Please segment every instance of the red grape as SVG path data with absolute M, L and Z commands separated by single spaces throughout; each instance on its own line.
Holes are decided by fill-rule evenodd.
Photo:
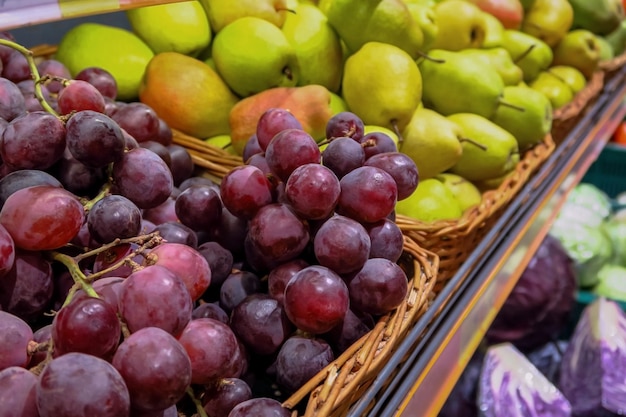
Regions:
M 369 332 L 374 325 L 372 318 L 371 326 L 364 320 L 356 314 L 350 308 L 342 321 L 328 332 L 321 335 L 331 346 L 336 356 L 338 356 L 360 339 L 363 336 Z
M 261 284 L 259 277 L 252 272 L 243 270 L 233 270 L 222 284 L 220 288 L 220 297 L 219 305 L 228 314 L 241 302 L 249 295 L 260 292 Z
M 189 246 L 193 248 L 196 248 L 198 244 L 198 237 L 195 231 L 181 223 L 174 221 L 171 221 L 159 224 L 152 230 L 158 233 L 167 243 L 181 243 Z
M 197 250 L 207 261 L 211 271 L 211 287 L 216 287 L 220 286 L 232 271 L 234 259 L 232 253 L 217 242 L 209 241 L 198 246 Z
M 233 408 L 227 417 L 248 417 L 252 416 L 257 417 L 291 417 L 292 413 L 286 408 L 282 407 L 281 403 L 273 398 L 260 397 L 258 398 L 254 398 L 240 403 Z
M 215 227 L 221 218 L 222 204 L 218 190 L 211 186 L 196 185 L 189 187 L 180 193 L 175 201 L 175 209 L 176 215 L 180 220 L 184 224 L 195 230 L 208 230 Z
M 346 274 L 360 269 L 368 258 L 371 247 L 371 242 L 366 229 L 358 222 L 350 218 L 340 215 L 334 215 L 322 224 L 315 235 L 313 243 L 313 247 L 316 258 L 320 264 L 329 268 L 339 274 Z
M 386 218 L 393 210 L 395 206 L 397 198 L 397 187 L 395 181 L 392 176 L 380 168 L 369 166 L 363 166 L 356 169 L 347 174 L 340 180 L 341 192 L 337 208 L 337 212 L 363 223 L 372 223 Z
M 59 108 L 61 114 L 66 115 L 74 111 L 81 111 L 88 110 L 101 113 L 105 112 L 105 100 L 101 93 L 91 84 L 85 81 L 79 80 L 70 80 L 67 84 L 58 94 L 57 101 Z
M 71 155 L 70 151 L 66 149 L 63 156 L 57 163 L 53 172 L 57 178 L 62 184 L 65 189 L 77 195 L 86 195 L 94 197 L 100 190 L 106 179 L 106 175 L 103 168 L 97 168 L 89 167 L 84 164 Z
M 143 210 L 143 219 L 146 219 L 152 222 L 156 225 L 167 222 L 179 222 L 178 218 L 175 211 L 175 197 L 170 197 L 163 202 L 155 207 Z
M 334 360 L 334 354 L 329 344 L 322 339 L 298 336 L 296 335 L 287 339 L 278 352 L 276 360 L 276 379 L 279 385 L 289 393 L 293 393 Z
M 39 413 L 36 402 L 36 389 L 38 378 L 32 372 L 20 367 L 10 367 L 0 371 L 0 403 L 2 407 L 0 410 L 0 416 L 5 417 L 39 417 Z
M 72 77 L 68 68 L 60 61 L 50 58 L 46 58 L 37 63 L 37 69 L 41 77 L 48 75 L 66 80 L 70 80 Z M 60 92 L 63 87 L 62 81 L 57 80 L 49 80 L 45 82 L 46 88 L 51 92 L 56 94 Z
M 392 176 L 396 183 L 398 193 L 397 200 L 405 199 L 413 193 L 417 187 L 418 183 L 418 170 L 413 160 L 405 154 L 400 152 L 383 152 L 368 158 L 364 165 L 377 167 L 383 170 Z
M 113 100 L 117 97 L 117 82 L 110 72 L 100 67 L 88 67 L 81 70 L 73 79 L 89 82 L 92 85 L 106 98 Z
M 321 154 L 318 146 L 314 139 L 307 132 L 297 129 L 286 129 L 277 134 L 269 143 L 265 152 L 265 157 L 271 172 L 283 181 L 286 181 L 290 174 L 299 166 L 308 163 L 320 163 L 321 159 Z
M 298 214 L 307 219 L 322 219 L 326 218 L 333 212 L 341 191 L 339 181 L 336 175 L 328 168 L 322 165 L 315 163 L 303 165 L 295 169 L 289 177 L 285 185 L 285 194 L 289 203 Z
M 0 337 L 0 371 L 6 368 L 13 366 L 26 367 L 29 361 L 28 350 L 28 344 L 33 338 L 33 332 L 29 325 L 24 321 L 16 316 L 4 311 L 0 310 L 0 333 L 3 337 Z
M 328 121 L 326 127 L 326 138 L 330 139 L 342 137 L 349 137 L 358 142 L 364 135 L 364 122 L 355 114 L 348 111 L 343 111 L 332 116 Z
M 357 310 L 374 315 L 384 314 L 398 307 L 405 299 L 408 289 L 407 277 L 403 270 L 396 263 L 384 258 L 372 258 L 367 261 L 363 267 L 350 281 L 348 285 L 351 305 Z
M 249 165 L 243 165 L 231 169 L 222 179 L 220 190 L 222 202 L 226 209 L 235 216 L 247 219 L 251 219 L 261 207 L 271 203 L 273 200 L 272 187 L 269 181 L 264 174 L 259 168 Z
M 118 238 L 122 239 L 136 236 L 139 234 L 141 226 L 141 212 L 137 206 L 127 198 L 120 195 L 107 195 L 95 203 L 87 215 L 87 221 L 89 232 L 93 239 L 100 243 L 104 244 L 112 242 Z
M 153 140 L 149 140 L 140 143 L 139 146 L 150 150 L 158 155 L 166 164 L 171 170 L 171 164 L 172 162 L 170 153 L 165 145 L 162 144 Z
M 38 328 L 33 334 L 33 341 L 37 343 L 42 343 L 49 342 L 51 339 L 52 324 L 51 323 Z M 37 365 L 45 360 L 48 354 L 47 350 L 41 351 L 39 350 L 32 354 L 30 359 L 29 366 L 33 367 Z
M 403 233 L 396 223 L 387 218 L 375 223 L 368 224 L 366 228 L 371 242 L 369 258 L 385 258 L 397 263 L 402 253 L 404 244 Z
M 364 135 L 358 142 L 362 144 L 365 154 L 366 160 L 375 155 L 380 153 L 391 152 L 397 152 L 398 150 L 396 143 L 390 136 L 382 132 L 371 132 Z
M 173 140 L 173 132 L 170 126 L 161 118 L 159 118 L 159 127 L 157 135 L 152 139 L 155 141 L 167 146 L 171 145 Z
M 272 269 L 268 274 L 268 294 L 282 304 L 284 299 L 284 294 L 285 288 L 290 279 L 298 272 L 309 265 L 309 263 L 303 259 L 297 258 L 279 265 Z
M 205 302 L 198 305 L 192 312 L 192 319 L 205 318 L 211 318 L 222 322 L 226 324 L 229 324 L 230 319 L 228 315 L 217 303 L 209 302 Z
M 98 273 L 103 270 L 107 269 L 132 253 L 139 245 L 133 244 L 119 244 L 97 254 L 92 267 L 94 273 Z M 120 277 L 124 278 L 130 275 L 134 271 L 130 265 L 123 265 L 103 275 L 103 277 Z M 143 262 L 143 257 L 140 255 L 133 259 L 134 261 L 139 263 Z
M 347 173 L 363 165 L 365 161 L 365 152 L 362 146 L 356 141 L 347 137 L 339 137 L 332 140 L 323 151 L 322 156 L 322 164 L 327 167 L 336 174 L 337 178 L 341 178 Z
M 247 383 L 241 379 L 235 378 L 225 378 L 211 384 L 206 387 L 203 397 L 203 406 L 208 417 L 224 417 L 238 404 L 252 398 L 252 393 L 251 389 Z
M 244 162 L 247 162 L 250 157 L 255 154 L 264 153 L 264 149 L 261 148 L 257 137 L 254 133 L 246 142 L 242 154 L 242 158 Z
M 177 185 L 186 179 L 190 178 L 193 174 L 194 168 L 194 164 L 191 156 L 185 147 L 175 144 L 171 144 L 166 146 L 170 155 L 170 169 L 172 173 L 174 184 Z
M 268 108 L 260 117 L 256 126 L 256 136 L 259 147 L 265 151 L 268 145 L 275 135 L 286 129 L 293 129 L 304 130 L 301 124 L 298 120 L 289 110 L 280 108 Z
M 110 118 L 104 114 L 95 111 L 85 110 L 72 115 L 66 124 L 67 130 L 66 140 L 68 149 L 72 155 L 79 161 L 87 166 L 96 168 L 105 166 L 113 162 L 117 162 L 121 160 L 123 156 L 125 145 L 125 139 L 122 131 L 116 123 Z
M 119 107 L 117 111 L 111 116 L 116 122 L 134 138 L 139 142 L 152 140 L 159 135 L 159 118 L 156 112 L 149 106 L 140 102 L 131 102 Z
M 64 188 L 63 187 L 59 180 L 47 172 L 39 170 L 24 169 L 15 171 L 9 173 L 0 179 L 0 208 L 9 196 L 17 190 L 37 185 L 48 185 L 60 188 Z
M 18 86 L 8 79 L 0 77 L 0 117 L 9 122 L 17 117 L 26 114 L 26 106 L 24 97 Z
M 0 225 L 0 278 L 4 277 L 12 268 L 14 264 L 15 258 L 15 246 L 13 240 L 11 236 L 4 226 Z

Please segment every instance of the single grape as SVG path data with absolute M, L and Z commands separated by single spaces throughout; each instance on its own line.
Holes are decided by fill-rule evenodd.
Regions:
M 4 226 L 0 225 L 0 279 L 3 277 L 13 268 L 15 260 L 15 246 L 13 240 L 11 236 Z M 0 295 L 0 299 L 2 298 Z
M 160 328 L 152 327 L 146 327 L 132 334 L 121 343 L 112 359 L 112 363 L 122 376 L 129 391 L 132 409 L 162 411 L 176 404 L 184 395 L 191 382 L 192 369 L 190 359 L 182 345 L 171 335 Z
M 126 278 L 119 295 L 119 311 L 122 318 L 126 323 L 131 333 L 146 327 L 158 327 L 175 336 L 179 335 L 191 319 L 191 314 L 193 306 L 191 297 L 182 279 L 165 267 L 157 265 L 152 265 L 136 271 Z
M 246 219 L 251 219 L 257 212 L 262 207 L 273 202 L 272 187 L 269 181 L 264 174 L 259 168 L 248 165 L 243 165 L 231 169 L 222 179 L 220 190 L 220 195 L 224 206 L 233 215 Z
M 384 152 L 370 157 L 365 163 L 366 166 L 372 166 L 380 168 L 392 176 L 395 181 L 398 191 L 397 200 L 403 200 L 412 194 L 417 187 L 419 179 L 418 169 L 413 160 L 405 154 L 400 152 Z
M 218 226 L 217 224 L 221 218 L 222 204 L 218 190 L 211 186 L 204 186 L 196 185 L 186 189 L 175 199 L 175 213 L 182 223 L 195 230 L 208 230 Z
M 375 155 L 387 152 L 397 152 L 398 150 L 396 143 L 390 136 L 382 132 L 371 132 L 364 135 L 359 141 L 363 147 L 366 160 Z
M 159 118 L 156 112 L 149 106 L 140 102 L 131 102 L 117 109 L 111 117 L 126 131 L 139 142 L 152 140 L 159 134 Z
M 368 224 L 366 227 L 371 243 L 369 258 L 386 258 L 393 262 L 397 262 L 401 255 L 403 250 L 404 242 L 403 233 L 397 224 L 391 220 L 386 218 L 375 223 Z
M 109 117 L 99 112 L 90 110 L 84 110 L 78 112 L 70 117 L 66 125 L 67 129 L 66 139 L 68 148 L 71 153 L 77 160 L 90 167 L 103 167 L 113 162 L 117 162 L 121 160 L 123 156 L 125 144 L 123 133 L 117 124 Z
M 301 216 L 308 219 L 323 219 L 328 217 L 333 211 L 338 201 L 341 190 L 339 180 L 335 174 L 328 168 L 322 165 L 316 163 L 314 164 L 305 164 L 295 169 L 289 177 L 285 185 L 285 194 L 291 206 Z
M 121 332 L 121 327 L 115 310 L 111 305 L 100 298 L 86 297 L 80 297 L 64 307 L 58 312 L 53 321 L 52 336 L 56 357 L 71 352 L 80 352 L 92 355 L 108 360 L 112 357 L 119 343 Z
M 33 332 L 29 325 L 23 320 L 16 316 L 5 311 L 0 310 L 0 333 L 3 337 L 0 337 L 0 370 L 14 366 L 25 367 L 29 364 L 28 345 L 33 338 Z
M 0 410 L 0 416 L 5 417 L 39 417 L 36 400 L 36 389 L 38 378 L 36 375 L 21 367 L 13 366 L 0 371 L 0 403 L 2 407 Z
M 298 272 L 308 266 L 310 265 L 305 259 L 297 258 L 281 264 L 272 269 L 268 274 L 268 293 L 281 304 L 284 302 L 284 294 L 285 288 L 290 279 Z
M 315 256 L 320 265 L 326 266 L 339 274 L 346 274 L 360 269 L 368 258 L 371 247 L 371 242 L 366 229 L 357 221 L 341 215 L 334 215 L 322 224 L 315 235 L 313 245 Z
M 328 268 L 318 265 L 311 265 L 296 273 L 288 283 L 285 289 L 284 307 L 287 317 L 301 330 L 315 334 L 325 333 L 342 321 L 349 307 L 349 298 L 348 289 L 341 277 Z
M 379 168 L 371 166 L 364 166 L 354 170 L 347 174 L 340 180 L 341 192 L 337 206 L 337 212 L 362 223 L 372 223 L 387 217 L 394 209 L 397 198 L 397 187 L 395 181 L 391 175 Z
M 86 81 L 92 85 L 106 98 L 113 100 L 115 100 L 117 93 L 117 82 L 110 72 L 100 67 L 87 67 L 78 72 L 74 78 L 76 80 Z
M 19 189 L 37 185 L 48 185 L 60 188 L 64 188 L 57 178 L 46 172 L 41 170 L 27 169 L 15 171 L 9 173 L 0 179 L 0 208 L 9 196 Z
M 217 242 L 232 253 L 235 256 L 243 253 L 244 250 L 243 245 L 246 234 L 247 236 L 248 221 L 232 214 L 225 206 L 222 210 L 222 215 L 217 229 L 212 231 L 212 239 Z
M 77 195 L 82 195 L 95 196 L 99 191 L 106 180 L 106 176 L 104 168 L 97 168 L 89 167 L 79 161 L 66 149 L 61 159 L 56 163 L 53 171 L 56 177 L 65 189 Z
M 343 320 L 328 332 L 320 336 L 330 344 L 336 357 L 338 356 L 350 347 L 373 328 L 374 324 L 369 325 L 368 323 L 356 314 L 353 310 L 349 309 L 346 314 Z
M 192 319 L 205 318 L 209 318 L 214 319 L 220 321 L 225 324 L 229 324 L 230 320 L 228 315 L 217 303 L 209 302 L 204 302 L 197 306 L 192 312 Z
M 266 175 L 271 174 L 271 170 L 268 164 L 264 153 L 256 153 L 246 160 L 246 165 L 254 166 L 258 168 Z
M 240 270 L 234 270 L 226 279 L 220 288 L 219 306 L 227 313 L 230 314 L 233 309 L 249 295 L 260 292 L 261 286 L 261 282 L 258 276 L 250 271 Z
M 66 115 L 74 111 L 78 112 L 88 110 L 101 113 L 105 113 L 105 100 L 101 93 L 91 84 L 85 81 L 79 80 L 71 80 L 66 85 L 58 94 L 57 101 L 59 108 L 61 114 Z
M 43 77 L 47 75 L 52 77 L 59 78 L 66 80 L 71 80 L 72 76 L 68 68 L 60 61 L 51 58 L 47 58 L 38 62 L 36 66 L 40 76 Z M 52 79 L 46 81 L 45 84 L 46 88 L 52 93 L 57 94 L 62 90 L 63 86 L 62 81 Z
M 9 122 L 19 116 L 26 114 L 26 104 L 24 96 L 17 85 L 8 79 L 0 77 L 0 117 Z
M 268 145 L 265 153 L 265 157 L 271 172 L 281 180 L 286 181 L 290 174 L 299 166 L 308 163 L 315 163 L 319 164 L 321 160 L 321 153 L 317 144 L 313 138 L 305 131 L 298 129 L 286 129 L 277 134 Z
M 227 417 L 248 417 L 252 416 L 259 417 L 289 417 L 292 415 L 290 410 L 283 407 L 281 403 L 273 398 L 260 397 L 258 398 L 253 398 L 238 404 L 231 410 Z
M 117 237 L 122 239 L 133 237 L 139 234 L 141 226 L 141 211 L 132 201 L 120 195 L 107 195 L 95 203 L 87 215 L 87 222 L 90 234 L 98 242 L 104 244 L 113 242 Z
M 236 378 L 224 378 L 207 386 L 203 395 L 203 407 L 208 417 L 225 417 L 238 404 L 252 398 L 252 391 L 250 387 L 244 380 Z
M 235 307 L 231 314 L 230 325 L 235 334 L 244 344 L 249 351 L 259 355 L 271 355 L 277 352 L 283 343 L 294 330 L 293 326 L 287 318 L 279 302 L 267 294 L 252 294 L 246 298 Z
M 155 207 L 143 210 L 142 214 L 143 213 L 142 217 L 152 222 L 157 225 L 168 222 L 179 222 L 178 216 L 176 215 L 175 208 L 175 197 L 171 196 L 162 203 Z
M 334 360 L 334 354 L 329 344 L 322 339 L 298 336 L 296 335 L 287 339 L 278 352 L 276 359 L 276 379 L 279 385 L 289 393 L 292 393 L 296 391 Z
M 236 367 L 236 361 L 242 359 L 233 353 L 239 350 L 237 339 L 230 327 L 220 321 L 208 318 L 199 318 L 189 322 L 178 339 L 187 352 L 191 361 L 192 377 L 192 384 L 209 384 L 217 379 L 240 376 L 231 374 Z
M 0 140 L 0 155 L 4 163 L 13 170 L 24 169 L 39 169 L 44 170 L 50 167 L 62 157 L 66 144 L 66 129 L 62 121 L 48 112 L 36 111 L 24 114 L 12 120 L 5 129 Z
M 15 83 L 32 78 L 29 64 L 25 56 L 20 52 L 12 48 L 7 57 L 3 61 L 2 77 L 6 78 Z
M 195 249 L 185 244 L 165 242 L 159 245 L 149 251 L 145 264 L 162 266 L 174 273 L 183 281 L 193 301 L 197 301 L 210 285 L 211 279 L 211 271 L 207 260 Z
M 187 149 L 180 145 L 175 144 L 171 144 L 167 146 L 169 152 L 171 162 L 170 167 L 175 185 L 179 184 L 186 179 L 190 178 L 193 174 L 194 170 L 194 164 L 191 156 Z
M 364 135 L 364 122 L 355 114 L 348 111 L 343 111 L 332 116 L 328 121 L 326 127 L 326 138 L 330 139 L 342 137 L 349 137 L 358 142 Z
M 207 261 L 211 271 L 211 287 L 219 287 L 232 271 L 234 259 L 232 253 L 217 242 L 210 241 L 202 243 L 198 246 L 197 250 Z
M 130 411 L 130 399 L 128 390 L 121 375 L 111 364 L 95 356 L 74 352 L 56 358 L 48 363 L 41 374 L 36 389 L 37 406 L 41 417 L 129 417 Z
M 115 276 L 110 276 L 108 277 L 100 278 L 93 282 L 92 286 L 94 290 L 100 296 L 102 300 L 109 304 L 117 314 L 119 305 L 119 298 L 124 280 L 124 278 Z M 75 296 L 76 298 L 82 290 L 79 290 Z
M 113 165 L 113 169 L 112 176 L 119 193 L 132 201 L 141 209 L 147 209 L 155 207 L 167 200 L 172 192 L 173 188 L 173 178 L 170 170 L 163 160 L 156 154 L 148 149 L 140 148 L 136 148 L 124 153 L 122 159 Z
M 347 137 L 339 137 L 332 140 L 323 151 L 322 156 L 322 164 L 331 170 L 338 178 L 342 178 L 347 173 L 363 165 L 365 161 L 365 152 L 362 146 L 356 141 Z
M 242 154 L 242 158 L 244 162 L 247 162 L 250 157 L 255 154 L 262 153 L 265 151 L 260 147 L 256 134 L 253 134 L 246 142 Z
M 161 118 L 159 118 L 159 127 L 157 135 L 152 139 L 158 142 L 164 145 L 164 146 L 168 146 L 172 144 L 173 140 L 173 132 L 170 126 Z
M 200 176 L 192 176 L 183 181 L 179 184 L 177 188 L 182 192 L 188 188 L 192 186 L 199 186 L 216 187 L 219 191 L 219 185 L 209 178 Z
M 166 164 L 171 170 L 171 164 L 172 162 L 170 153 L 167 147 L 159 142 L 153 140 L 150 140 L 139 143 L 139 146 L 150 150 L 158 155 Z
M 350 281 L 348 285 L 351 305 L 357 310 L 374 315 L 384 314 L 391 311 L 400 305 L 405 299 L 408 289 L 408 284 L 407 277 L 403 270 L 395 263 L 387 259 L 381 258 L 372 258 L 367 261 L 363 267 Z
M 193 248 L 197 248 L 198 244 L 198 237 L 196 232 L 187 226 L 175 221 L 169 221 L 156 225 L 153 231 L 158 233 L 167 243 L 179 243 L 187 245 Z
M 0 212 L 0 222 L 12 236 L 15 246 L 27 250 L 50 250 L 60 248 L 69 242 L 79 231 L 83 223 L 85 215 L 80 201 L 72 194 L 64 189 L 45 185 L 41 185 L 21 189 L 10 195 L 6 200 Z
M 269 108 L 261 115 L 257 123 L 256 130 L 256 137 L 259 145 L 262 150 L 266 150 L 267 146 L 274 137 L 277 134 L 284 130 L 293 129 L 304 130 L 301 124 L 298 120 L 289 110 L 280 108 Z

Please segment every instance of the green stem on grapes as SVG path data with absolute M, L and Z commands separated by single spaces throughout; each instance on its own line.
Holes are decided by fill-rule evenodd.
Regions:
M 41 86 L 41 79 L 33 55 L 32 51 L 12 41 L 4 39 L 0 39 L 0 45 L 4 45 L 16 50 L 22 54 L 26 59 L 28 63 L 32 78 L 34 81 L 34 89 L 36 98 L 40 103 L 44 110 L 56 117 L 60 117 L 58 113 L 51 107 L 49 103 L 45 100 Z
M 99 192 L 95 197 L 90 200 L 84 202 L 83 205 L 84 208 L 87 213 L 92 209 L 95 204 L 109 194 L 111 188 L 111 184 L 110 182 L 106 182 L 102 187 Z
M 62 306 L 60 307 L 62 308 L 69 304 L 73 298 L 75 294 L 81 287 L 78 283 L 74 283 L 70 288 Z
M 72 278 L 89 297 L 100 298 L 99 296 L 89 283 L 87 278 L 83 272 L 79 269 L 78 263 L 73 257 L 56 251 L 50 251 L 48 254 L 51 259 L 61 263 L 66 266 Z M 68 303 L 68 299 L 70 300 L 74 293 L 70 292 L 64 303 L 64 305 Z
M 200 417 L 208 417 L 208 416 L 202 404 L 199 399 L 197 399 L 193 390 L 191 387 L 188 387 L 186 391 L 187 394 L 195 405 L 197 412 Z

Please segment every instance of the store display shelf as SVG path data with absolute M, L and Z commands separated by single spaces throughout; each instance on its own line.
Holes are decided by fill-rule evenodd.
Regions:
M 147 6 L 161 4 L 179 2 L 184 0 L 0 0 L 0 30 L 4 31 L 29 26 L 71 18 L 94 15 Z
M 368 390 L 350 411 L 349 416 L 394 417 L 433 417 L 437 415 L 463 370 L 483 338 L 485 333 L 543 239 L 569 193 L 580 180 L 606 144 L 612 133 L 626 115 L 626 72 L 624 67 L 618 75 L 607 84 L 597 100 L 533 178 L 528 182 L 503 215 L 440 294 L 429 311 L 403 341 Z M 426 329 L 422 323 L 429 323 Z

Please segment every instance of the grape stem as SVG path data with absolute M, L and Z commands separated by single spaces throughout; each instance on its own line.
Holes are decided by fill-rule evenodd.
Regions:
M 51 259 L 61 263 L 66 266 L 72 278 L 77 285 L 91 297 L 100 298 L 99 296 L 89 283 L 87 278 L 83 272 L 81 271 L 75 258 L 65 254 L 55 251 L 48 252 L 48 254 Z M 64 303 L 64 307 L 70 301 L 74 293 L 70 292 Z
M 187 394 L 195 405 L 197 412 L 200 417 L 208 417 L 208 416 L 202 404 L 198 398 L 196 398 L 195 394 L 192 388 L 188 387 L 186 391 Z
M 96 255 L 100 253 L 122 244 L 136 243 L 144 249 L 151 247 L 156 246 L 162 242 L 159 232 L 153 232 L 148 234 L 122 239 L 115 239 L 114 241 L 78 255 L 74 259 L 79 262 L 85 259 Z M 135 254 L 129 256 L 134 256 Z
M 111 184 L 108 180 L 102 187 L 99 192 L 95 197 L 90 200 L 83 202 L 83 207 L 87 214 L 91 209 L 92 209 L 95 204 L 107 195 L 109 194 L 111 188 Z
M 56 117 L 60 117 L 58 113 L 51 107 L 49 103 L 45 100 L 41 86 L 41 78 L 34 59 L 32 51 L 12 41 L 4 39 L 0 39 L 0 45 L 7 46 L 19 52 L 26 58 L 31 74 L 31 76 L 34 81 L 34 90 L 36 98 L 40 103 L 44 110 Z

